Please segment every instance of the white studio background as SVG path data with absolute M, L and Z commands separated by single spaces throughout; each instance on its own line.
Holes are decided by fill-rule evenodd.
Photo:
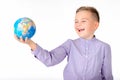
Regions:
M 78 37 L 74 30 L 74 20 L 75 12 L 77 8 L 84 5 L 87 6 L 93 6 L 97 8 L 100 14 L 101 19 L 99 28 L 96 32 L 96 37 L 103 41 L 108 43 L 111 45 L 112 51 L 112 64 L 114 80 L 120 80 L 120 46 L 119 48 L 120 42 L 120 36 L 119 38 L 120 30 L 120 20 L 119 22 L 120 16 L 120 8 L 119 10 L 120 1 L 118 0 L 0 0 L 0 53 L 0 80 L 63 80 L 63 70 L 66 64 L 66 58 L 64 61 L 57 65 L 52 67 L 47 67 L 35 58 L 34 57 L 31 53 L 30 49 L 27 45 L 20 43 L 14 39 L 13 26 L 15 21 L 19 18 L 24 17 L 28 17 L 32 19 L 35 23 L 36 25 L 36 34 L 32 37 L 32 41 L 33 40 L 45 49 L 50 50 L 51 50 L 58 46 L 68 39 L 73 39 L 78 38 Z

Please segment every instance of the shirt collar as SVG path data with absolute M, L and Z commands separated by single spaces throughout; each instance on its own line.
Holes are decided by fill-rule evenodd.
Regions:
M 83 43 L 90 43 L 96 40 L 96 38 L 94 34 L 93 38 L 88 40 L 80 37 L 79 40 Z

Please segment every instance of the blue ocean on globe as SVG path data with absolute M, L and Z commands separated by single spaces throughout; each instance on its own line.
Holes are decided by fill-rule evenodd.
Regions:
M 32 38 L 36 31 L 36 27 L 34 23 L 30 18 L 24 17 L 22 18 L 20 18 L 17 20 L 16 21 L 14 24 L 14 33 L 18 38 L 22 37 L 24 40 L 27 36 L 28 39 Z

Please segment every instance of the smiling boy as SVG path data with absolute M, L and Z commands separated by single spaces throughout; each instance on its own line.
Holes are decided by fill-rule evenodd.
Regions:
M 50 51 L 45 50 L 33 41 L 29 39 L 26 39 L 25 42 L 22 38 L 18 39 L 15 35 L 15 38 L 19 41 L 28 45 L 29 45 L 32 50 L 32 52 L 36 58 L 42 62 L 47 66 L 51 66 L 55 65 L 59 63 L 65 59 L 66 56 L 67 58 L 67 62 L 68 62 L 64 70 L 63 77 L 64 75 L 64 80 L 113 80 L 111 62 L 111 50 L 110 45 L 104 42 L 97 39 L 94 34 L 99 25 L 99 14 L 97 10 L 93 7 L 87 6 L 82 6 L 76 10 L 75 21 L 75 25 L 74 25 L 76 33 L 78 34 L 79 38 L 78 38 L 74 40 L 69 39 L 61 45 L 54 49 Z

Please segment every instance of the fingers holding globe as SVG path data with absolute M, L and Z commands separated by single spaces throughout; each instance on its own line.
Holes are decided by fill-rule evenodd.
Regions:
M 33 37 L 36 31 L 36 27 L 33 21 L 34 20 L 29 19 L 31 18 L 24 17 L 22 18 L 20 18 L 15 21 L 14 26 L 14 33 L 18 38 L 22 38 L 24 41 L 27 37 L 29 39 Z

